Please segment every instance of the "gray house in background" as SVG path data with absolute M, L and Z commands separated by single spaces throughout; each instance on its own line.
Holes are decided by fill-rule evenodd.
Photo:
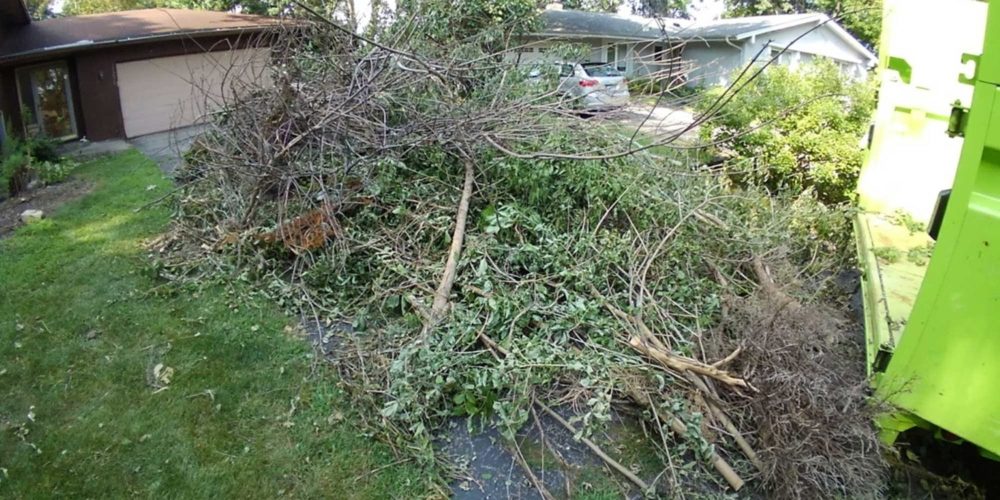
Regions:
M 683 72 L 687 86 L 700 87 L 727 84 L 734 71 L 750 64 L 758 53 L 762 62 L 786 49 L 777 62 L 794 68 L 816 57 L 826 57 L 836 62 L 847 77 L 863 78 L 878 59 L 843 28 L 823 14 L 798 14 L 748 17 L 698 22 L 688 20 L 566 10 L 557 3 L 552 3 L 541 14 L 543 29 L 526 37 L 516 56 L 522 63 L 554 59 L 547 53 L 553 45 L 561 43 L 580 43 L 591 47 L 586 61 L 611 63 L 624 70 L 628 77 L 675 78 Z
M 868 70 L 877 63 L 877 58 L 850 34 L 824 14 L 793 14 L 736 18 L 689 24 L 682 34 L 685 40 L 683 54 L 685 60 L 690 61 L 692 69 L 687 84 L 694 86 L 726 85 L 734 71 L 751 63 L 756 55 L 760 53 L 759 62 L 780 54 L 777 62 L 794 68 L 816 57 L 830 58 L 840 66 L 843 74 L 852 78 L 864 78 Z
M 583 62 L 603 62 L 610 63 L 624 70 L 628 77 L 640 77 L 656 73 L 665 74 L 681 72 L 680 59 L 681 41 L 679 34 L 687 21 L 646 18 L 639 16 L 569 10 L 564 10 L 559 3 L 549 4 L 541 14 L 542 30 L 524 37 L 517 57 L 522 64 L 552 59 L 548 52 L 555 44 L 574 43 L 590 46 L 590 52 Z

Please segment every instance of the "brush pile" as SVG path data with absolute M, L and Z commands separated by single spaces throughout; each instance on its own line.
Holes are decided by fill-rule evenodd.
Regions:
M 658 156 L 639 146 L 620 125 L 574 117 L 543 79 L 538 83 L 475 40 L 445 49 L 422 41 L 407 22 L 372 38 L 362 38 L 322 20 L 277 39 L 273 88 L 233 98 L 188 155 L 172 239 L 166 246 L 163 274 L 180 280 L 226 276 L 249 280 L 293 311 L 324 322 L 349 321 L 354 327 L 337 338 L 336 364 L 372 431 L 407 456 L 434 463 L 436 434 L 447 417 L 466 415 L 496 422 L 508 436 L 528 421 L 533 409 L 568 404 L 578 416 L 570 421 L 583 437 L 609 420 L 615 405 L 641 406 L 651 427 L 696 451 L 682 458 L 663 448 L 665 460 L 694 460 L 720 487 L 738 489 L 749 479 L 762 476 L 765 488 L 790 496 L 866 495 L 876 490 L 881 467 L 859 377 L 848 380 L 809 370 L 829 359 L 863 373 L 861 359 L 845 359 L 841 339 L 803 343 L 798 327 L 769 329 L 790 308 L 813 302 L 822 280 L 850 251 L 847 219 L 842 211 L 826 208 L 806 194 L 787 198 L 729 185 L 724 176 L 697 169 L 667 147 L 675 137 L 655 141 Z M 766 284 L 787 302 L 760 302 L 762 273 L 775 266 L 796 271 L 783 285 Z M 677 495 L 687 487 L 668 472 L 658 484 L 636 483 L 649 494 Z M 840 324 L 808 331 L 819 339 L 845 331 Z M 828 378 L 802 385 L 811 376 Z

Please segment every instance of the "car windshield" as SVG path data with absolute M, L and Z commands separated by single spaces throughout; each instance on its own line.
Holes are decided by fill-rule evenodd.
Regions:
M 622 72 L 610 64 L 598 63 L 589 63 L 582 65 L 588 76 L 597 77 L 617 77 L 622 76 Z

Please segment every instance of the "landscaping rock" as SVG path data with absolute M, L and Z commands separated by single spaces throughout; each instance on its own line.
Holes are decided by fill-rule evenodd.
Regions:
M 23 223 L 28 224 L 39 221 L 44 218 L 44 212 L 40 210 L 29 209 L 24 211 L 20 214 L 20 218 Z

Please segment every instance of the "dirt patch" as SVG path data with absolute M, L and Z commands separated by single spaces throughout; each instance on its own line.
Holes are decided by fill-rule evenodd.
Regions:
M 93 183 L 76 178 L 72 178 L 64 182 L 31 191 L 15 197 L 0 202 L 0 238 L 4 237 L 21 225 L 20 214 L 28 209 L 41 210 L 48 216 L 57 208 L 66 203 L 80 198 L 89 193 L 93 188 Z

